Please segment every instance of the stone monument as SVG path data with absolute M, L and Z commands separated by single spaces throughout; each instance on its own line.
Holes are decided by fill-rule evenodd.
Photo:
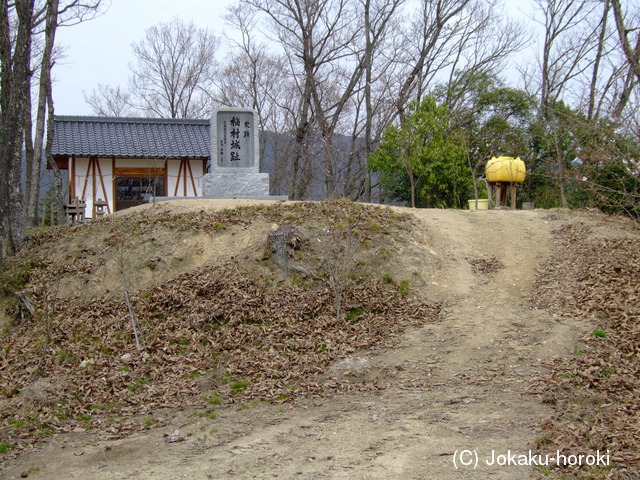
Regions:
M 257 113 L 252 109 L 220 108 L 214 111 L 210 123 L 211 147 L 211 160 L 209 172 L 203 176 L 201 186 L 204 197 L 215 198 L 287 199 L 287 196 L 269 196 L 269 173 L 259 173 L 259 136 L 257 122 Z

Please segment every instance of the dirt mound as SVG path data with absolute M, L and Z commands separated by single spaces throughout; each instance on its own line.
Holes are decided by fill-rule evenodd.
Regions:
M 623 391 L 638 394 L 632 379 L 637 343 L 634 270 L 638 230 L 634 224 L 591 212 L 473 211 L 387 209 L 342 202 L 263 204 L 186 201 L 149 206 L 79 227 L 45 232 L 33 237 L 30 251 L 38 254 L 13 258 L 11 289 L 24 284 L 41 312 L 13 328 L 0 362 L 4 430 L 15 436 L 0 441 L 9 455 L 2 466 L 5 477 L 111 479 L 236 478 L 487 479 L 548 478 L 554 467 L 491 463 L 492 456 L 543 452 L 561 446 L 570 455 L 606 447 L 615 451 L 613 465 L 556 471 L 558 478 L 572 474 L 586 478 L 625 478 L 635 465 L 632 421 L 637 411 Z M 280 225 L 295 225 L 306 239 L 291 259 L 313 274 L 290 273 L 285 282 L 267 244 L 267 235 Z M 140 324 L 143 352 L 136 350 L 121 279 L 125 277 Z M 576 410 L 569 403 L 600 384 L 615 393 L 605 404 L 589 400 Z M 359 249 L 347 269 L 334 268 L 355 238 Z M 10 460 L 20 447 L 36 440 L 34 452 Z M 458 463 L 462 451 L 476 456 L 475 468 Z M 343 315 L 335 317 L 336 294 L 343 292 Z M 592 424 L 589 404 L 603 413 Z M 339 285 L 331 274 L 346 271 Z M 612 256 L 598 255 L 605 246 Z M 606 337 L 592 335 L 601 329 Z
M 143 416 L 162 408 L 197 407 L 261 400 L 283 402 L 301 396 L 325 396 L 338 392 L 375 389 L 375 385 L 324 376 L 331 362 L 357 351 L 387 347 L 406 327 L 432 321 L 438 318 L 439 307 L 409 296 L 409 280 L 398 287 L 390 273 L 396 254 L 380 239 L 393 233 L 397 238 L 408 235 L 408 218 L 387 209 L 342 202 L 243 207 L 209 212 L 202 209 L 182 214 L 172 213 L 169 206 L 143 210 L 137 215 L 116 216 L 84 225 L 43 232 L 32 237 L 28 248 L 13 262 L 31 265 L 25 291 L 29 291 L 37 312 L 9 330 L 0 364 L 1 418 L 15 451 L 22 448 L 20 438 L 39 438 L 45 433 L 104 427 L 104 417 Z M 282 277 L 267 245 L 267 233 L 279 222 L 293 223 L 306 233 L 290 261 L 307 265 L 303 275 L 292 271 L 284 283 L 275 280 Z M 114 421 L 104 430 L 113 438 L 158 424 L 144 419 L 137 423 Z M 340 245 L 352 244 L 354 257 L 348 262 Z M 47 390 L 36 386 L 54 382 L 61 387 Z M 338 299 L 345 315 L 335 313 Z M 43 399 L 34 408 L 33 396 Z

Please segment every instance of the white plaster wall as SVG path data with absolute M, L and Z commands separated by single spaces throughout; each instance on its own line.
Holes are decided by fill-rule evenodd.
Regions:
M 178 178 L 178 172 L 180 164 L 180 160 L 167 160 L 167 196 L 173 196 Z M 181 197 L 182 188 L 180 188 L 178 193 Z
M 205 163 L 201 160 L 191 160 L 191 170 L 193 174 L 195 184 L 197 191 L 192 193 L 191 196 L 198 196 L 202 196 L 201 183 L 203 177 L 205 173 Z M 188 187 L 192 189 L 190 181 Z
M 112 213 L 115 211 L 113 159 L 109 158 L 100 158 L 99 163 L 105 190 L 103 190 L 98 171 L 95 172 L 95 180 L 96 192 L 93 191 L 93 171 L 89 171 L 89 158 L 70 159 L 69 172 L 73 171 L 71 163 L 75 161 L 75 196 L 86 202 L 85 214 L 86 218 L 93 218 L 93 201 L 101 198 L 107 201 L 109 205 L 108 211 Z M 191 171 L 193 175 L 196 188 L 195 192 L 189 176 L 185 177 L 184 172 L 180 172 L 180 176 L 177 194 L 179 197 L 184 196 L 184 182 L 186 181 L 188 197 L 202 196 L 201 182 L 205 172 L 204 162 L 200 160 L 190 160 Z M 115 168 L 164 168 L 165 160 L 141 159 L 116 159 Z M 181 160 L 166 160 L 167 174 L 167 195 L 172 197 L 176 189 Z
M 105 212 L 113 213 L 115 209 L 114 187 L 113 183 L 114 179 L 113 174 L 113 163 L 111 159 L 104 158 L 100 160 L 100 167 L 102 172 L 106 194 L 106 199 L 102 191 L 102 186 L 98 183 L 98 192 L 96 196 L 97 198 L 101 198 L 107 201 L 109 205 L 109 210 L 105 209 Z
M 93 218 L 93 201 L 101 198 L 109 203 L 109 210 L 112 214 L 115 207 L 113 195 L 113 164 L 111 158 L 103 158 L 99 159 L 100 170 L 95 170 L 95 187 L 96 191 L 94 193 L 94 176 L 93 167 L 89 171 L 89 158 L 75 158 L 75 195 L 79 199 L 85 201 L 85 214 L 86 218 Z M 100 179 L 100 172 L 102 175 L 102 183 Z M 70 198 L 71 202 L 74 199 Z
M 88 172 L 89 158 L 76 158 L 70 160 L 70 170 L 75 173 L 74 189 L 76 193 L 70 195 L 69 202 L 73 201 L 75 195 L 79 200 L 83 200 L 86 202 L 91 199 L 91 193 L 89 190 L 92 185 L 88 185 L 87 190 L 83 196 L 83 189 Z M 86 207 L 85 213 L 88 218 L 92 209 Z
M 167 161 L 167 191 L 167 195 L 180 197 L 184 196 L 184 182 L 186 181 L 187 190 L 186 197 L 202 196 L 201 185 L 201 181 L 204 174 L 204 162 L 201 160 L 190 160 L 191 172 L 187 171 L 186 178 L 184 170 L 180 172 L 181 161 L 172 159 Z M 192 173 L 196 189 L 194 190 L 189 173 Z M 176 184 L 178 188 L 176 193 Z

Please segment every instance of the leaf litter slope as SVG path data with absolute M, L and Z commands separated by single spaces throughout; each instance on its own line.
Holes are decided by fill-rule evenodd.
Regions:
M 577 317 L 591 327 L 575 346 L 573 354 L 569 361 L 553 360 L 548 366 L 551 373 L 538 381 L 534 389 L 543 394 L 543 401 L 554 405 L 557 413 L 545 422 L 541 435 L 541 450 L 548 452 L 560 451 L 564 453 L 589 454 L 599 450 L 610 454 L 611 468 L 576 466 L 562 470 L 563 478 L 603 478 L 626 479 L 640 478 L 640 313 L 640 227 L 630 221 L 624 229 L 619 219 L 598 215 L 596 222 L 585 219 L 555 229 L 554 235 L 557 246 L 545 270 L 539 274 L 532 297 L 534 304 L 560 317 Z
M 614 449 L 632 437 L 633 402 L 617 395 L 609 409 L 621 408 L 610 423 L 601 421 L 588 425 L 598 404 L 581 401 L 583 407 L 563 422 L 565 406 L 580 395 L 567 389 L 560 365 L 574 356 L 576 343 L 596 328 L 605 328 L 611 341 L 610 328 L 566 307 L 561 316 L 554 302 L 571 297 L 584 278 L 568 275 L 566 265 L 589 264 L 596 258 L 612 272 L 619 275 L 624 255 L 613 264 L 589 244 L 590 237 L 637 239 L 637 230 L 619 220 L 597 215 L 562 215 L 539 212 L 477 212 L 419 211 L 409 224 L 412 231 L 381 229 L 386 247 L 362 258 L 382 258 L 402 267 L 415 290 L 432 303 L 445 301 L 445 316 L 435 321 L 413 320 L 392 342 L 384 339 L 380 345 L 394 344 L 386 349 L 348 348 L 335 356 L 363 362 L 331 364 L 332 368 L 319 377 L 331 391 L 357 391 L 320 400 L 316 384 L 310 385 L 311 399 L 289 394 L 293 401 L 273 406 L 250 403 L 250 411 L 216 407 L 217 420 L 178 413 L 146 417 L 166 426 L 142 435 L 90 445 L 81 439 L 69 440 L 73 449 L 56 449 L 57 437 L 50 437 L 51 448 L 8 467 L 5 472 L 16 474 L 30 465 L 39 465 L 44 476 L 70 472 L 82 478 L 174 478 L 176 470 L 197 478 L 381 478 L 487 478 L 487 474 L 506 478 L 546 478 L 547 471 L 522 467 L 508 467 L 462 472 L 453 469 L 451 455 L 456 448 L 475 448 L 485 455 L 493 448 L 501 452 L 509 448 L 519 450 L 563 444 L 567 449 L 592 448 L 589 437 L 566 433 L 597 428 L 601 441 Z M 202 376 L 197 369 L 194 380 L 204 392 L 212 388 L 228 402 L 241 401 L 252 387 L 251 381 Z M 593 229 L 584 236 L 573 235 L 572 242 L 582 243 L 579 257 L 558 260 L 570 244 L 554 244 L 551 230 L 583 221 Z M 634 467 L 630 444 L 623 447 L 614 467 L 604 473 L 560 471 L 558 479 L 571 473 L 584 478 L 625 478 Z M 135 415 L 112 430 L 119 436 L 133 429 L 145 428 Z M 170 439 L 179 426 L 181 443 L 164 443 L 168 455 L 156 458 L 163 431 Z M 253 219 L 251 228 L 268 232 L 272 218 L 266 218 L 263 226 Z M 633 359 L 634 338 L 619 334 L 632 349 L 624 354 Z M 265 270 L 251 267 L 250 278 L 257 279 Z M 192 290 L 172 292 L 172 296 L 186 294 L 189 307 Z M 638 395 L 627 383 L 620 391 Z M 150 389 L 149 383 L 138 386 L 136 392 Z M 185 348 L 185 339 L 171 348 Z M 247 258 L 236 255 L 246 269 Z M 590 281 L 580 291 L 591 292 Z M 549 376 L 544 369 L 550 365 L 554 368 Z M 100 432 L 110 428 L 98 422 Z M 50 465 L 57 458 L 60 470 Z M 240 229 L 234 233 L 242 245 Z M 376 273 L 387 273 L 388 264 Z M 233 263 L 218 269 L 239 267 Z M 599 356 L 595 347 L 588 355 Z M 394 278 L 403 278 L 397 269 Z
M 344 302 L 347 315 L 335 319 L 333 293 L 326 282 L 294 277 L 288 285 L 274 286 L 274 266 L 263 248 L 244 252 L 235 248 L 237 236 L 258 235 L 257 243 L 266 243 L 263 228 L 251 229 L 255 222 L 268 225 L 285 222 L 301 225 L 311 234 L 320 230 L 341 232 L 332 239 L 338 243 L 343 235 L 356 236 L 363 251 L 376 248 L 380 237 L 407 230 L 407 219 L 389 210 L 343 202 L 268 206 L 213 212 L 202 210 L 183 215 L 151 210 L 88 225 L 46 232 L 32 239 L 32 264 L 39 266 L 31 275 L 32 296 L 39 312 L 11 330 L 4 340 L 0 386 L 3 398 L 2 421 L 12 435 L 7 439 L 19 449 L 26 439 L 37 439 L 48 433 L 88 427 L 100 428 L 116 436 L 156 424 L 111 421 L 105 426 L 105 417 L 145 415 L 163 408 L 183 406 L 206 407 L 208 402 L 233 403 L 260 400 L 282 402 L 301 396 L 325 396 L 333 392 L 368 389 L 372 386 L 321 378 L 331 362 L 357 350 L 387 347 L 407 326 L 435 320 L 440 307 L 401 295 L 395 285 L 382 282 L 361 266 L 345 282 Z M 216 263 L 206 263 L 195 269 L 135 291 L 133 299 L 145 348 L 137 353 L 126 304 L 114 289 L 102 295 L 78 295 L 83 287 L 70 288 L 81 274 L 110 274 L 119 257 L 126 276 L 133 277 L 139 262 L 154 272 L 166 261 L 156 255 L 136 262 L 125 265 L 126 232 L 134 232 L 136 245 L 145 245 L 163 235 L 174 235 L 174 247 L 194 231 L 208 234 L 221 251 Z M 322 274 L 323 262 L 341 259 L 318 258 L 311 245 L 297 253 Z M 82 262 L 57 264 L 69 244 L 82 249 Z M 63 280 L 67 286 L 64 295 L 54 296 Z M 164 277 L 174 273 L 167 268 Z

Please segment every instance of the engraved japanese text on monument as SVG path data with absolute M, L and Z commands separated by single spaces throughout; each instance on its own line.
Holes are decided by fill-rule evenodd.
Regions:
M 217 128 L 217 146 L 216 150 L 217 162 L 217 167 L 234 168 L 248 168 L 253 167 L 255 163 L 254 140 L 254 115 L 250 112 L 238 112 L 218 111 L 216 120 Z

